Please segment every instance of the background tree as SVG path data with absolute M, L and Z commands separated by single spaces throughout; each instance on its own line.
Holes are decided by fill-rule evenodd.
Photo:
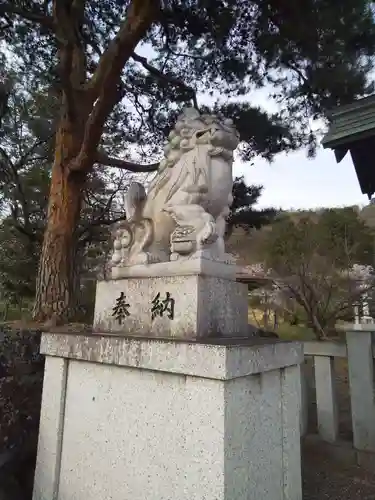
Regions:
M 51 165 L 53 158 L 53 132 L 57 119 L 57 103 L 55 97 L 45 94 L 34 96 L 27 80 L 21 74 L 14 71 L 12 75 L 12 86 L 9 93 L 7 110 L 1 130 L 2 140 L 0 151 L 0 202 L 3 214 L 0 226 L 0 284 L 6 304 L 28 303 L 35 294 L 37 270 L 47 216 L 47 205 Z M 77 227 L 78 239 L 78 249 L 75 267 L 80 271 L 75 275 L 79 278 L 80 300 L 80 318 L 89 322 L 93 307 L 96 278 L 107 276 L 107 265 L 111 250 L 111 225 L 125 218 L 121 205 L 121 200 L 131 179 L 130 173 L 123 170 L 119 171 L 102 167 L 92 172 L 86 185 L 80 221 Z M 228 220 L 229 229 L 239 225 L 247 229 L 260 226 L 270 221 L 275 210 L 258 210 L 254 208 L 262 190 L 260 186 L 247 186 L 243 178 L 236 178 L 233 187 L 234 200 Z M 112 136 L 106 140 L 106 150 L 115 151 L 117 146 Z
M 110 133 L 125 136 L 123 150 L 129 160 L 132 145 L 139 144 L 138 157 L 148 156 L 151 162 L 177 113 L 186 102 L 196 103 L 196 92 L 220 93 L 221 97 L 212 108 L 234 118 L 243 142 L 239 152 L 245 159 L 258 154 L 270 159 L 277 152 L 308 145 L 310 154 L 314 151 L 315 137 L 309 126 L 311 117 L 321 116 L 326 108 L 372 91 L 367 80 L 375 47 L 375 33 L 371 2 L 348 0 L 337 2 L 322 0 L 303 0 L 297 7 L 287 2 L 274 1 L 263 3 L 238 0 L 210 2 L 194 0 L 128 0 L 122 3 L 105 0 L 47 0 L 42 3 L 31 0 L 0 1 L 1 33 L 14 54 L 21 58 L 23 66 L 38 87 L 53 86 L 61 110 L 56 134 L 54 160 L 52 168 L 47 227 L 44 238 L 35 305 L 35 317 L 40 320 L 52 318 L 63 322 L 77 310 L 77 291 L 73 265 L 77 250 L 77 226 L 79 222 L 84 188 L 94 165 L 99 161 L 135 171 L 155 169 L 155 164 L 140 166 L 132 162 L 109 159 L 106 151 L 100 150 L 102 138 Z M 244 98 L 250 91 L 266 85 L 272 85 L 272 93 L 281 111 L 270 115 L 249 105 Z M 108 127 L 108 119 L 112 113 L 123 116 L 118 126 Z M 236 98 L 228 104 L 228 97 Z M 183 82 L 192 82 L 191 88 Z
M 353 305 L 361 300 L 362 296 L 373 290 L 374 282 L 368 267 L 373 264 L 373 234 L 365 224 L 359 219 L 357 211 L 350 207 L 343 209 L 326 209 L 319 213 L 298 214 L 293 217 L 286 215 L 281 216 L 267 233 L 264 246 L 265 268 L 283 293 L 292 298 L 305 312 L 308 324 L 319 339 L 325 338 L 330 331 L 334 330 L 336 321 L 353 316 Z M 367 271 L 362 273 L 357 270 Z
M 227 232 L 226 236 L 228 239 L 231 235 L 234 227 L 240 227 L 248 231 L 250 229 L 259 229 L 263 226 L 270 223 L 277 214 L 277 210 L 274 208 L 256 209 L 256 205 L 260 197 L 263 190 L 263 186 L 251 185 L 247 185 L 243 177 L 236 177 L 234 180 L 232 189 L 233 201 L 229 215 L 227 219 Z
M 56 98 L 46 95 L 34 96 L 27 81 L 22 78 L 22 74 L 14 73 L 1 129 L 0 164 L 0 286 L 7 302 L 18 302 L 35 296 L 38 264 L 47 218 L 48 199 L 53 151 L 54 126 L 57 117 Z M 103 273 L 104 260 L 108 254 L 110 247 L 110 225 L 125 218 L 119 202 L 131 179 L 129 173 L 125 171 L 115 172 L 104 168 L 89 175 L 83 195 L 83 204 L 80 221 L 77 227 L 77 256 L 74 266 L 81 271 L 76 273 L 77 279 L 82 277 L 77 285 L 83 298 L 82 286 L 89 283 L 89 279 L 100 267 Z M 114 147 L 111 141 L 107 141 L 107 149 Z

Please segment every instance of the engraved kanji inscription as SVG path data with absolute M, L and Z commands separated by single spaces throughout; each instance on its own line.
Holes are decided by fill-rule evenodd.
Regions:
M 126 297 L 123 291 L 120 295 L 116 300 L 116 301 L 115 305 L 112 310 L 113 311 L 112 315 L 121 326 L 123 322 L 126 318 L 126 317 L 130 316 L 129 310 L 130 304 L 127 303 L 126 298 Z
M 164 299 L 161 296 L 159 292 L 152 301 L 151 314 L 153 320 L 158 316 L 163 318 L 164 314 L 170 319 L 173 320 L 174 318 L 174 314 L 175 300 L 168 291 Z

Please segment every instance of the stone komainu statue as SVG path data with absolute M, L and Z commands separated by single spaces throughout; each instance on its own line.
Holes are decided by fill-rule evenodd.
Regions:
M 143 185 L 136 182 L 131 184 L 126 197 L 125 206 L 127 220 L 117 231 L 112 260 L 113 266 L 129 266 L 137 264 L 151 264 L 195 256 L 200 250 L 207 250 L 213 259 L 222 259 L 225 255 L 224 241 L 225 223 L 232 200 L 232 173 L 233 153 L 239 142 L 239 136 L 233 125 L 232 120 L 220 118 L 214 115 L 201 114 L 195 109 L 188 108 L 183 112 L 169 136 L 164 150 L 165 156 L 161 162 L 157 173 L 150 185 L 147 194 Z

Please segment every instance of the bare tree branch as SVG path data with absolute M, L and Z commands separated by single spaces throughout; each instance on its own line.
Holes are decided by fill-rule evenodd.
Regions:
M 346 300 L 340 302 L 336 308 L 334 308 L 332 312 L 328 317 L 329 320 L 339 316 L 339 315 L 344 313 L 352 307 L 352 302 L 355 302 L 359 300 L 369 292 L 374 290 L 374 283 L 372 282 L 365 287 L 358 286 L 356 290 L 352 290 L 349 296 L 346 297 Z
M 159 162 L 147 165 L 139 164 L 116 158 L 110 157 L 105 153 L 103 151 L 99 151 L 96 156 L 96 162 L 106 166 L 115 167 L 121 169 L 127 170 L 134 173 L 153 172 L 157 170 L 159 166 Z

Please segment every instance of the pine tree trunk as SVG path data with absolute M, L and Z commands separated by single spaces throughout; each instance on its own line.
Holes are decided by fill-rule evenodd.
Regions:
M 115 105 L 122 99 L 121 71 L 123 67 L 132 55 L 139 41 L 143 39 L 153 22 L 157 19 L 160 8 L 160 2 L 156 0 L 132 0 L 129 4 L 125 19 L 116 35 L 105 50 L 89 82 L 86 81 L 87 72 L 85 50 L 82 43 L 80 30 L 84 17 L 84 2 L 78 2 L 74 9 L 61 5 L 55 1 L 54 15 L 58 32 L 65 43 L 59 43 L 59 70 L 62 86 L 62 115 L 56 137 L 54 165 L 53 163 L 47 223 L 38 274 L 36 296 L 33 316 L 36 321 L 59 324 L 73 320 L 78 309 L 78 280 L 76 274 L 77 238 L 76 229 L 79 221 L 83 189 L 85 185 L 87 174 L 92 168 L 106 119 Z
M 36 321 L 54 324 L 61 324 L 73 320 L 77 312 L 79 292 L 79 281 L 76 274 L 75 258 L 77 251 L 77 242 L 76 229 L 80 216 L 82 193 L 87 175 L 83 172 L 70 172 L 68 167 L 69 161 L 76 153 L 79 147 L 80 139 L 74 137 L 72 125 L 68 122 L 67 118 L 63 118 L 56 136 L 55 155 L 52 171 L 47 223 L 39 266 L 33 316 Z

